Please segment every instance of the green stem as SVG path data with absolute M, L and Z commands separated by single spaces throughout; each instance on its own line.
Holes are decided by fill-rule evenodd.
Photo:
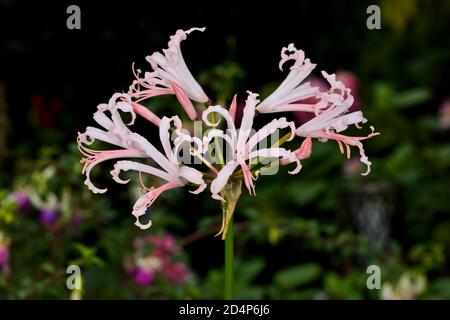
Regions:
M 234 264 L 234 241 L 233 218 L 233 214 L 242 189 L 242 179 L 237 181 L 233 181 L 225 186 L 222 192 L 222 196 L 226 200 L 222 202 L 222 217 L 223 215 L 222 228 L 218 234 L 221 234 L 225 243 L 224 258 L 224 297 L 227 301 L 233 299 Z
M 231 218 L 229 223 L 227 235 L 224 242 L 225 242 L 225 290 L 224 294 L 225 300 L 231 300 L 233 297 L 233 289 L 234 267 L 234 237 L 233 222 L 233 218 Z

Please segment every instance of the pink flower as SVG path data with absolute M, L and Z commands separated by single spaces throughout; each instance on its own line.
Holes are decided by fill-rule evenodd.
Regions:
M 367 175 L 370 171 L 370 167 L 371 163 L 365 154 L 361 141 L 380 134 L 375 132 L 373 127 L 371 127 L 372 131 L 368 136 L 358 137 L 352 137 L 343 135 L 339 133 L 347 129 L 349 125 L 354 125 L 358 128 L 360 128 L 359 124 L 367 122 L 361 111 L 347 112 L 352 105 L 354 100 L 353 96 L 349 93 L 352 91 L 344 86 L 343 82 L 336 80 L 335 74 L 329 75 L 325 72 L 322 72 L 323 76 L 327 79 L 332 88 L 327 92 L 321 92 L 317 95 L 321 100 L 316 105 L 315 117 L 297 128 L 296 133 L 299 136 L 317 138 L 323 142 L 329 139 L 336 140 L 342 153 L 346 152 L 348 160 L 350 157 L 350 146 L 356 146 L 360 152 L 360 161 L 367 165 L 367 171 L 362 175 Z
M 445 130 L 450 129 L 450 99 L 448 98 L 444 100 L 439 109 L 439 125 L 441 129 Z
M 80 161 L 85 164 L 82 171 L 86 176 L 85 183 L 93 193 L 104 193 L 108 189 L 100 189 L 94 186 L 90 179 L 90 173 L 93 167 L 104 161 L 121 158 L 149 158 L 156 162 L 162 169 L 142 163 L 126 160 L 118 161 L 111 172 L 114 181 L 125 185 L 129 180 L 122 180 L 119 176 L 120 172 L 132 170 L 161 178 L 165 183 L 161 186 L 148 188 L 142 185 L 145 192 L 135 203 L 132 214 L 136 217 L 135 225 L 142 229 L 148 229 L 151 225 L 151 220 L 144 224 L 140 222 L 139 217 L 145 214 L 147 210 L 160 194 L 168 190 L 184 186 L 189 183 L 199 186 L 193 193 L 200 193 L 207 187 L 202 177 L 202 173 L 195 169 L 181 164 L 177 157 L 180 146 L 185 142 L 191 143 L 193 142 L 200 146 L 202 142 L 197 138 L 192 138 L 182 131 L 181 122 L 177 116 L 169 118 L 165 117 L 161 120 L 159 130 L 161 143 L 164 150 L 164 154 L 157 150 L 150 142 L 140 135 L 131 131 L 124 123 L 118 110 L 131 113 L 131 121 L 128 125 L 132 124 L 136 116 L 133 110 L 130 97 L 125 94 L 114 94 L 108 104 L 102 104 L 98 106 L 98 110 L 94 115 L 94 119 L 104 130 L 92 127 L 87 127 L 86 132 L 78 134 L 78 145 L 81 152 L 85 157 Z M 85 146 L 92 144 L 95 140 L 102 141 L 119 147 L 122 149 L 102 150 L 94 150 Z M 170 126 L 173 121 L 176 131 L 175 147 L 173 151 L 170 139 Z M 106 117 L 107 110 L 111 113 L 111 118 Z
M 136 283 L 142 286 L 147 286 L 153 283 L 155 278 L 155 277 L 154 273 L 141 268 L 137 268 L 133 273 L 133 277 Z
M 208 126 L 217 127 L 219 123 L 211 123 L 208 119 L 209 113 L 218 113 L 223 117 L 227 124 L 228 129 L 226 133 L 221 130 L 213 129 L 209 131 L 203 142 L 205 151 L 213 138 L 218 137 L 222 138 L 230 147 L 232 156 L 218 173 L 216 177 L 211 184 L 211 192 L 214 199 L 225 201 L 219 194 L 223 189 L 236 168 L 240 167 L 243 172 L 245 184 L 250 194 L 255 194 L 255 187 L 253 182 L 256 178 L 252 174 L 247 163 L 248 160 L 259 158 L 283 158 L 286 163 L 296 162 L 297 167 L 289 173 L 296 174 L 301 168 L 300 163 L 293 153 L 283 148 L 273 148 L 255 149 L 260 141 L 269 136 L 278 129 L 291 128 L 292 137 L 295 128 L 293 123 L 286 121 L 286 118 L 275 119 L 250 137 L 253 128 L 253 119 L 255 115 L 256 106 L 259 102 L 255 93 L 248 92 L 248 96 L 244 110 L 239 132 L 237 131 L 233 120 L 228 111 L 220 106 L 210 106 L 202 115 L 203 120 Z
M 9 248 L 0 244 L 0 266 L 6 266 L 8 264 L 9 258 Z
M 336 80 L 341 81 L 346 87 L 347 88 L 351 90 L 351 94 L 352 94 L 354 98 L 354 102 L 352 106 L 350 107 L 349 112 L 356 111 L 360 109 L 361 107 L 361 102 L 359 97 L 359 93 L 360 91 L 358 77 L 353 72 L 345 70 L 341 70 L 336 72 Z
M 180 43 L 187 38 L 187 35 L 194 31 L 204 31 L 206 28 L 192 28 L 186 31 L 177 30 L 176 34 L 170 37 L 168 48 L 163 50 L 163 53 L 156 52 L 146 58 L 153 70 L 152 72 L 146 72 L 141 79 L 141 70 L 134 71 L 135 79 L 129 89 L 129 94 L 133 99 L 137 99 L 133 106 L 136 112 L 141 114 L 155 124 L 159 126 L 159 118 L 138 103 L 141 101 L 159 95 L 172 94 L 176 96 L 191 120 L 196 119 L 197 114 L 191 100 L 201 103 L 206 103 L 209 99 L 192 75 L 185 63 L 181 50 Z
M 336 80 L 342 82 L 351 92 L 354 98 L 354 104 L 349 108 L 348 112 L 358 111 L 361 107 L 361 103 L 359 97 L 359 85 L 358 80 L 355 74 L 349 71 L 338 71 L 336 74 Z M 312 75 L 309 81 L 312 87 L 317 87 L 320 92 L 327 92 L 330 88 L 329 83 L 322 79 Z M 314 118 L 315 114 L 311 112 L 299 111 L 294 112 L 294 116 L 300 125 Z M 320 97 L 311 97 L 302 101 L 302 103 L 315 105 L 320 101 Z M 301 101 L 297 101 L 296 103 L 300 103 Z
M 19 208 L 19 210 L 23 212 L 24 211 L 29 207 L 30 201 L 26 192 L 20 190 L 16 192 L 15 192 L 13 196 L 15 201 L 17 204 Z
M 155 236 L 152 237 L 152 242 L 155 246 L 154 255 L 158 257 L 164 257 L 170 255 L 172 255 L 178 253 L 180 249 L 174 237 L 170 235 L 166 235 L 161 237 Z
M 302 83 L 317 65 L 311 63 L 309 59 L 305 59 L 305 53 L 301 50 L 297 50 L 293 43 L 281 49 L 281 59 L 279 63 L 280 70 L 282 70 L 284 63 L 290 60 L 294 60 L 294 64 L 290 67 L 290 72 L 286 78 L 274 92 L 258 105 L 257 111 L 263 113 L 268 113 L 290 111 L 301 111 L 314 112 L 314 104 L 305 102 L 304 100 L 315 97 L 320 88 L 311 86 L 311 82 Z
M 164 274 L 168 281 L 169 281 L 173 283 L 186 283 L 188 279 L 189 275 L 188 269 L 187 268 L 185 264 L 181 263 L 168 263 L 167 265 L 166 263 L 164 270 Z

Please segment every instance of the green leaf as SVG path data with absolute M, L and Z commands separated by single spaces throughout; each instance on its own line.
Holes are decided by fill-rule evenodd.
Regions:
M 430 99 L 432 95 L 430 90 L 426 88 L 415 88 L 410 90 L 409 90 L 396 94 L 393 99 L 393 104 L 396 108 L 403 109 L 417 105 L 425 102 Z
M 318 264 L 312 263 L 304 264 L 289 267 L 279 271 L 275 274 L 274 279 L 275 283 L 279 286 L 285 289 L 297 287 L 305 285 L 311 283 L 319 277 L 321 273 L 321 268 Z

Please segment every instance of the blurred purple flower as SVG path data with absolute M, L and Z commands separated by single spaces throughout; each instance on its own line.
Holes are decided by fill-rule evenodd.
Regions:
M 439 125 L 441 129 L 445 130 L 450 129 L 450 98 L 448 98 L 444 100 L 439 109 Z
M 150 285 L 154 280 L 154 273 L 141 268 L 136 268 L 133 273 L 133 277 L 137 284 L 144 286 Z
M 82 216 L 77 214 L 77 215 L 74 216 L 72 220 L 72 224 L 75 228 L 79 228 L 82 224 L 84 220 Z
M 16 192 L 15 192 L 13 196 L 14 200 L 17 204 L 19 208 L 19 210 L 23 212 L 24 211 L 28 208 L 30 203 L 29 198 L 26 192 L 20 190 Z
M 53 224 L 56 220 L 57 218 L 57 214 L 56 210 L 52 209 L 43 209 L 39 214 L 38 218 L 40 222 L 44 225 L 49 226 Z
M 0 266 L 6 266 L 9 260 L 9 248 L 6 246 L 0 246 Z
M 189 274 L 188 270 L 185 264 L 181 263 L 168 263 L 167 265 L 166 263 L 164 270 L 164 274 L 168 281 L 175 283 L 184 283 L 187 281 Z

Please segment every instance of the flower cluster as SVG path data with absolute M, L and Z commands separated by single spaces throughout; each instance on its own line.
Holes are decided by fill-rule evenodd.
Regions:
M 78 146 L 84 157 L 81 161 L 84 165 L 82 172 L 86 175 L 85 183 L 93 193 L 104 193 L 107 189 L 100 189 L 91 182 L 90 175 L 92 168 L 103 161 L 127 158 L 136 158 L 142 161 L 121 160 L 116 162 L 110 174 L 117 183 L 127 184 L 130 180 L 119 177 L 122 171 L 136 171 L 140 175 L 147 174 L 161 178 L 164 182 L 161 186 L 148 188 L 141 182 L 143 192 L 134 205 L 132 213 L 136 219 L 135 225 L 143 229 L 150 228 L 151 220 L 144 223 L 141 218 L 161 193 L 168 190 L 185 186 L 190 187 L 192 193 L 201 193 L 209 183 L 212 198 L 228 203 L 231 197 L 227 191 L 234 181 L 243 181 L 250 194 L 255 195 L 255 181 L 261 173 L 263 161 L 271 161 L 284 165 L 294 164 L 289 174 L 297 174 L 302 167 L 301 162 L 312 154 L 313 138 L 323 142 L 330 140 L 336 141 L 341 151 L 350 158 L 350 148 L 355 147 L 359 150 L 360 160 L 368 168 L 364 174 L 369 174 L 371 164 L 365 153 L 362 141 L 378 134 L 371 126 L 372 133 L 364 136 L 347 136 L 342 133 L 351 125 L 361 128 L 361 124 L 368 122 L 361 111 L 349 111 L 354 101 L 351 91 L 334 75 L 322 71 L 322 75 L 328 83 L 328 88 L 319 87 L 306 80 L 316 66 L 305 56 L 304 52 L 291 44 L 281 50 L 280 70 L 288 62 L 292 62 L 287 77 L 271 95 L 261 101 L 256 93 L 248 91 L 239 128 L 236 123 L 237 96 L 233 97 L 229 109 L 213 104 L 189 71 L 182 55 L 180 44 L 192 31 L 204 31 L 204 28 L 193 28 L 187 31 L 179 30 L 169 39 L 168 48 L 147 57 L 151 70 L 146 72 L 133 68 L 135 78 L 127 93 L 115 93 L 107 104 L 100 104 L 93 118 L 101 128 L 87 127 L 85 133 L 78 133 Z M 190 120 L 200 119 L 208 128 L 201 137 L 195 136 L 185 129 L 179 116 L 159 117 L 141 103 L 158 95 L 172 95 L 176 97 Z M 253 129 L 254 117 L 261 113 L 277 113 L 290 111 L 309 114 L 310 119 L 299 126 L 283 117 L 274 119 L 258 130 Z M 159 135 L 162 151 L 141 135 L 129 129 L 138 115 L 159 127 Z M 189 158 L 194 157 L 207 167 L 203 172 L 180 158 L 180 151 L 189 149 Z M 212 146 L 217 146 L 218 140 L 227 146 L 227 155 L 220 150 L 215 150 L 220 161 L 212 162 L 209 156 Z M 264 141 L 283 130 L 289 132 L 275 144 L 267 145 Z M 281 146 L 286 142 L 297 138 L 302 140 L 297 149 L 292 150 Z M 95 140 L 115 146 L 116 148 L 99 150 L 91 147 Z M 224 217 L 221 232 L 223 238 L 226 234 L 228 217 Z M 126 124 L 121 116 L 126 112 L 132 119 Z M 226 129 L 220 127 L 221 122 L 226 124 Z
M 161 236 L 151 235 L 145 237 L 137 238 L 134 243 L 135 251 L 133 259 L 129 261 L 126 267 L 135 282 L 142 286 L 147 286 L 152 284 L 157 278 L 161 278 L 171 283 L 184 283 L 188 281 L 189 277 L 189 272 L 187 266 L 183 263 L 174 261 L 181 251 L 174 237 L 167 235 Z
M 9 248 L 10 244 L 10 239 L 0 231 L 0 269 L 5 276 L 8 276 L 10 273 L 10 268 L 9 264 L 10 252 Z

